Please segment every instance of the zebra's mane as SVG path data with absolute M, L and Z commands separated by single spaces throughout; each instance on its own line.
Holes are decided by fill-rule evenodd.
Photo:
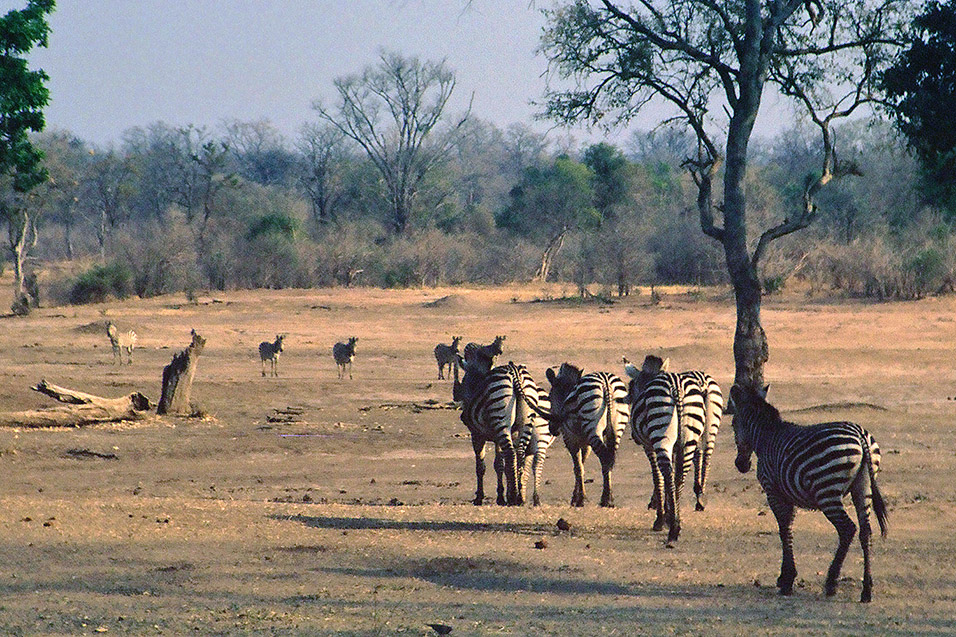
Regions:
M 753 411 L 757 421 L 766 426 L 778 427 L 786 424 L 777 408 L 772 405 L 764 398 L 752 391 L 749 397 L 749 406 Z

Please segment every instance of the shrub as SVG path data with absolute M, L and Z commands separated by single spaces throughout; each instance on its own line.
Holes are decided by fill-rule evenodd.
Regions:
M 78 277 L 72 287 L 70 294 L 70 303 L 75 304 L 81 304 L 102 302 L 110 298 L 117 298 L 122 299 L 131 295 L 133 288 L 131 271 L 124 264 L 113 263 L 103 266 L 95 266 Z

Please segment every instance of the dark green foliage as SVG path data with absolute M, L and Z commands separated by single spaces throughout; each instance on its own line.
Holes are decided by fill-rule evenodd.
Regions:
M 45 123 L 42 108 L 48 104 L 49 92 L 44 83 L 50 78 L 41 70 L 31 71 L 24 56 L 35 46 L 46 47 L 49 30 L 45 16 L 53 10 L 55 3 L 51 0 L 30 0 L 25 9 L 10 11 L 0 19 L 0 174 L 11 176 L 14 191 L 27 192 L 47 179 L 47 174 L 42 164 L 43 154 L 31 144 L 27 134 L 42 130 Z
M 133 293 L 133 277 L 131 271 L 124 265 L 117 262 L 103 266 L 97 265 L 78 277 L 72 287 L 69 297 L 72 304 L 82 304 L 103 302 L 111 298 L 125 299 Z
M 556 158 L 551 165 L 543 168 L 533 167 L 527 168 L 522 181 L 511 190 L 509 205 L 496 216 L 497 226 L 534 238 L 548 238 L 564 227 L 596 227 L 600 221 L 599 213 L 593 204 L 594 199 L 593 174 L 587 166 L 563 155 Z
M 883 74 L 882 82 L 898 126 L 920 158 L 923 167 L 928 199 L 933 203 L 945 207 L 950 219 L 956 218 L 956 119 L 952 116 L 956 111 L 956 6 L 951 2 L 932 2 L 913 22 L 914 31 L 909 46 Z
M 251 225 L 246 238 L 251 241 L 261 237 L 267 236 L 281 238 L 291 242 L 295 240 L 296 233 L 301 224 L 297 219 L 278 213 L 271 213 L 255 219 Z

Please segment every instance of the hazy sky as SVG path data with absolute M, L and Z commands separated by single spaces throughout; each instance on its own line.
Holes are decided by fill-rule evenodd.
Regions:
M 356 73 L 376 62 L 382 49 L 431 60 L 443 59 L 457 74 L 455 110 L 463 110 L 473 94 L 473 114 L 503 127 L 519 121 L 545 131 L 551 124 L 531 121 L 537 109 L 529 102 L 543 95 L 546 60 L 535 52 L 544 20 L 540 12 L 551 0 L 375 0 L 58 0 L 48 49 L 38 49 L 31 57 L 31 66 L 43 68 L 50 76 L 51 102 L 46 111 L 48 127 L 64 128 L 97 145 L 120 141 L 124 129 L 161 120 L 172 125 L 193 124 L 215 128 L 224 120 L 269 120 L 290 138 L 304 122 L 316 120 L 310 104 L 318 98 L 334 103 L 333 78 Z M 24 0 L 0 0 L 0 12 L 24 6 Z M 609 140 L 623 146 L 628 135 L 622 130 Z M 649 129 L 656 122 L 651 115 L 635 127 Z

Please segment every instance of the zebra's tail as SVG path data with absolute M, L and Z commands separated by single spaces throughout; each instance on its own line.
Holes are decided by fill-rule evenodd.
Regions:
M 613 469 L 616 458 L 615 429 L 613 419 L 612 399 L 610 389 L 608 383 L 604 382 L 602 387 L 603 391 L 604 415 L 605 425 L 603 433 L 603 441 L 604 448 L 603 452 L 604 458 L 602 458 L 609 470 Z
M 868 436 L 864 431 L 863 441 L 864 459 L 870 480 L 872 505 L 880 527 L 882 537 L 886 539 L 888 532 L 888 518 L 886 506 L 876 481 L 876 473 L 869 444 Z

